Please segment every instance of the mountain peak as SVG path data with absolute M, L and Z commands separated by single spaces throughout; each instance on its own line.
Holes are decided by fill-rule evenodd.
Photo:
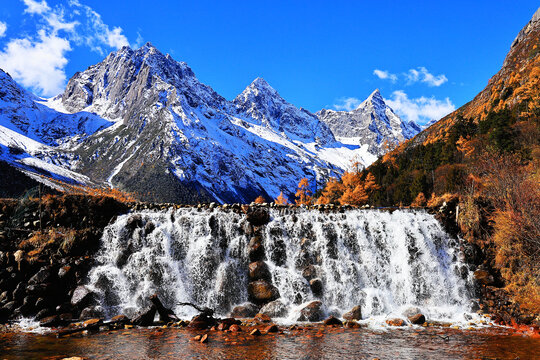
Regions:
M 248 87 L 246 90 L 248 89 L 253 90 L 258 90 L 258 92 L 263 92 L 272 94 L 274 96 L 280 96 L 277 92 L 266 80 L 261 77 L 257 77 Z
M 379 89 L 375 89 L 369 96 L 366 100 L 367 101 L 383 101 L 384 103 L 384 100 L 381 94 Z

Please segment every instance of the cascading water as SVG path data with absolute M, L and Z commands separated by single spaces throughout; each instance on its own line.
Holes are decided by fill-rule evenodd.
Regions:
M 261 234 L 272 279 L 289 311 L 286 321 L 296 321 L 301 304 L 320 298 L 328 313 L 339 315 L 357 305 L 361 305 L 364 318 L 380 319 L 393 315 L 399 315 L 409 307 L 416 307 L 432 320 L 456 320 L 469 310 L 468 288 L 470 273 L 458 255 L 457 242 L 445 233 L 435 218 L 423 211 L 402 211 L 352 210 L 341 213 L 323 213 L 313 210 L 270 209 L 270 223 L 263 227 Z M 227 315 L 233 306 L 247 302 L 249 225 L 244 215 L 229 211 L 186 208 L 161 212 L 148 211 L 122 216 L 106 228 L 97 260 L 98 264 L 90 273 L 89 287 L 99 294 L 103 306 L 110 316 L 122 313 L 130 316 L 146 304 L 149 295 L 157 293 L 165 304 L 172 307 L 178 316 L 187 317 L 193 315 L 193 309 L 175 305 L 180 302 L 190 302 L 213 308 L 219 315 Z M 306 268 L 323 283 L 323 291 L 319 298 L 314 295 L 305 276 Z

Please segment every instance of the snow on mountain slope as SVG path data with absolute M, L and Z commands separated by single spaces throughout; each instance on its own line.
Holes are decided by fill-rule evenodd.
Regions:
M 329 176 L 338 176 L 354 162 L 368 165 L 375 161 L 383 140 L 398 141 L 416 130 L 401 121 L 384 103 L 377 91 L 352 114 L 323 110 L 318 116 L 287 102 L 262 78 L 258 78 L 232 101 L 228 101 L 208 86 L 200 83 L 188 65 L 164 55 L 149 43 L 136 50 L 125 47 L 108 55 L 103 61 L 71 77 L 63 94 L 51 99 L 39 99 L 21 88 L 5 73 L 0 73 L 0 141 L 9 150 L 9 142 L 20 142 L 17 146 L 25 154 L 9 157 L 20 166 L 38 166 L 45 172 L 48 163 L 66 170 L 65 177 L 80 182 L 91 181 L 138 193 L 144 200 L 184 202 L 210 201 L 231 202 L 250 202 L 259 194 L 273 199 L 282 191 L 292 197 L 300 178 L 307 177 L 314 188 L 326 181 Z M 373 121 L 367 124 L 363 117 L 373 116 Z
M 331 144 L 335 141 L 334 137 L 328 126 L 320 121 L 315 115 L 304 109 L 299 109 L 287 102 L 262 78 L 257 78 L 240 94 L 233 101 L 239 114 L 247 119 L 253 119 L 257 125 L 262 125 L 275 130 L 292 140 L 296 140 L 304 142 L 316 142 L 321 145 Z
M 300 178 L 307 177 L 313 182 L 322 182 L 330 175 L 338 175 L 342 170 L 319 158 L 300 139 L 316 143 L 321 139 L 327 143 L 335 142 L 327 128 L 323 125 L 311 114 L 302 112 L 281 101 L 287 113 L 299 114 L 311 121 L 313 126 L 302 134 L 301 120 L 295 119 L 297 128 L 284 126 L 290 137 L 280 129 L 275 129 L 268 123 L 276 124 L 274 119 L 261 121 L 252 117 L 235 104 L 227 101 L 207 86 L 199 82 L 187 64 L 174 61 L 169 55 L 164 55 L 148 44 L 135 51 L 126 47 L 110 55 L 102 62 L 75 76 L 70 80 L 62 98 L 62 104 L 68 111 L 91 111 L 118 124 L 94 134 L 83 141 L 73 151 L 81 158 L 74 169 L 89 175 L 93 179 L 143 194 L 150 190 L 149 198 L 159 200 L 172 196 L 175 201 L 191 201 L 198 197 L 223 201 L 251 201 L 259 194 L 275 197 L 282 191 L 289 192 L 294 190 Z
M 23 89 L 6 73 L 0 69 L 0 125 L 20 133 L 34 140 L 50 145 L 58 145 L 74 136 L 86 136 L 110 125 L 109 121 L 103 119 L 94 114 L 81 112 L 76 114 L 69 114 L 61 113 L 47 106 L 47 101 L 39 98 Z
M 70 163 L 76 160 L 71 154 L 60 151 L 55 146 L 74 137 L 81 138 L 110 124 L 110 122 L 91 114 L 81 113 L 73 115 L 60 113 L 42 104 L 43 100 L 21 88 L 9 75 L 0 69 L 0 159 L 39 181 L 45 181 L 42 176 L 48 177 L 69 183 L 84 184 L 91 184 L 90 178 L 69 170 Z
M 385 146 L 385 142 L 394 145 L 403 141 L 411 138 L 421 130 L 414 122 L 403 122 L 384 101 L 383 97 L 377 89 L 364 101 L 355 109 L 351 111 L 337 111 L 324 109 L 317 113 L 320 119 L 328 125 L 337 139 L 345 144 L 358 145 L 367 144 L 369 148 L 369 152 L 376 155 L 382 155 L 386 151 Z
M 68 169 L 69 164 L 64 157 L 60 155 L 57 151 L 49 146 L 27 137 L 18 132 L 0 125 L 0 160 L 4 161 L 36 180 L 54 188 L 59 187 L 46 178 L 50 178 L 61 181 L 65 183 L 87 185 L 93 184 L 91 180 L 86 176 L 79 174 Z

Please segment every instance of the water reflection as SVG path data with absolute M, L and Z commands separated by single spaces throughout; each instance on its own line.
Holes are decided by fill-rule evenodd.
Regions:
M 42 335 L 23 333 L 0 333 L 0 359 L 58 359 L 71 356 L 80 356 L 91 359 L 278 359 L 371 359 L 375 358 L 388 359 L 417 359 L 421 358 L 458 359 L 486 358 L 491 359 L 540 359 L 540 339 L 521 336 L 505 329 L 496 328 L 469 330 L 460 330 L 436 328 L 394 329 L 384 332 L 362 329 L 325 329 L 321 332 L 317 326 L 306 330 L 264 335 L 255 338 L 245 333 L 235 333 L 209 332 L 210 343 L 202 344 L 190 340 L 196 333 L 181 329 L 134 329 L 57 339 L 52 335 Z

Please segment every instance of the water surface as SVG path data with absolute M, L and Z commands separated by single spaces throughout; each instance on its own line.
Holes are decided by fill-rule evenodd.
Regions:
M 203 333 L 182 329 L 169 328 L 120 330 L 87 335 L 76 335 L 58 339 L 52 334 L 44 335 L 18 332 L 0 334 L 0 359 L 60 359 L 64 357 L 79 356 L 91 359 L 313 359 L 506 359 L 540 359 L 540 339 L 524 336 L 511 330 L 502 328 L 485 328 L 469 330 L 461 330 L 445 328 L 403 328 L 380 331 L 365 329 L 324 328 L 317 326 L 311 328 L 253 337 L 244 332 L 239 334 L 208 331 L 210 341 L 205 345 L 191 340 L 193 336 Z

